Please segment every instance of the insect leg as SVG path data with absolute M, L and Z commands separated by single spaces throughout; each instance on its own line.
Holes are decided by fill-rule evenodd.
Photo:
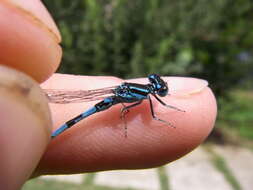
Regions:
M 167 104 L 160 99 L 154 94 L 152 94 L 162 105 L 168 108 L 170 108 L 181 112 L 185 112 L 185 110 L 182 110 L 178 108 Z
M 124 122 L 125 136 L 126 138 L 127 136 L 127 125 L 125 120 L 125 116 L 129 111 L 129 109 L 134 107 L 140 104 L 141 104 L 142 100 L 141 100 L 136 103 L 132 104 L 128 106 L 125 106 L 122 102 L 123 107 L 121 111 L 121 118 Z
M 152 100 L 151 99 L 149 95 L 148 98 L 150 105 L 151 114 L 153 118 L 154 119 L 158 121 L 162 122 L 170 126 L 170 127 L 177 128 L 169 122 L 163 120 L 155 116 L 153 106 Z

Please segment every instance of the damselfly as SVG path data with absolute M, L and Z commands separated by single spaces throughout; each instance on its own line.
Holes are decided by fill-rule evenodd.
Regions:
M 153 105 L 150 94 L 164 106 L 181 112 L 185 112 L 185 111 L 173 106 L 167 104 L 162 101 L 158 96 L 163 97 L 168 95 L 168 85 L 159 75 L 155 74 L 148 75 L 149 84 L 129 83 L 125 82 L 118 86 L 104 88 L 100 89 L 84 91 L 84 90 L 73 91 L 61 90 L 45 89 L 45 94 L 46 92 L 48 98 L 51 103 L 58 103 L 62 104 L 87 101 L 102 100 L 89 109 L 72 119 L 68 121 L 52 133 L 51 137 L 53 138 L 57 136 L 83 119 L 98 112 L 103 111 L 108 109 L 112 106 L 121 103 L 123 107 L 121 111 L 121 117 L 124 121 L 125 127 L 125 135 L 127 135 L 127 126 L 125 120 L 125 116 L 129 109 L 141 104 L 143 100 L 147 99 L 149 101 L 151 114 L 153 118 L 158 121 L 162 122 L 174 128 L 174 125 L 157 117 L 154 112 Z M 127 106 L 123 103 L 134 103 Z

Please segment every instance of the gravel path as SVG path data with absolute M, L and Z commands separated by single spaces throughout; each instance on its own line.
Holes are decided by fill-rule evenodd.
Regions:
M 201 190 L 233 190 L 233 186 L 226 179 L 223 173 L 216 169 L 211 160 L 211 154 L 202 146 L 187 155 L 183 158 L 165 166 L 164 167 L 168 178 L 170 190 L 184 190 L 188 189 Z M 160 190 L 160 183 L 157 169 L 148 169 L 144 170 L 140 170 L 110 171 L 97 173 L 94 179 L 94 184 L 117 188 L 134 188 L 138 190 Z M 253 190 L 253 152 L 247 149 L 229 146 L 212 146 L 212 150 L 217 154 L 223 158 L 230 171 L 240 185 L 242 190 Z M 74 183 L 81 184 L 87 174 L 78 174 L 80 175 L 56 176 L 43 176 L 42 179 L 49 179 L 70 181 Z

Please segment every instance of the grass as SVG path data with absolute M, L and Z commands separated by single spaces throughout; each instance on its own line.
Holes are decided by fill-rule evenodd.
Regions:
M 38 178 L 29 181 L 25 184 L 21 190 L 62 190 L 103 190 L 136 190 L 138 189 L 128 188 L 116 188 L 104 186 L 102 186 L 91 184 L 76 184 L 68 182 L 57 181 L 53 180 L 47 180 Z
M 226 101 L 223 99 L 219 100 L 219 106 L 218 119 L 216 125 L 224 129 L 228 132 L 231 131 L 231 133 L 236 133 L 236 137 L 237 135 L 240 142 L 240 138 L 247 140 L 253 141 L 253 125 L 252 127 L 253 119 L 253 91 L 237 90 L 235 90 L 230 93 L 230 101 Z
M 47 180 L 39 179 L 40 178 L 31 180 L 24 185 L 22 189 L 23 190 L 35 190 L 33 189 L 40 190 L 47 190 L 45 189 L 52 190 L 80 190 L 84 188 L 79 185 L 73 184 L 74 183 L 62 182 L 57 182 L 53 180 Z
M 234 190 L 240 190 L 242 189 L 239 183 L 235 177 L 232 172 L 227 165 L 225 159 L 224 161 L 223 157 L 213 151 L 210 145 L 206 145 L 205 148 L 210 154 L 211 156 L 211 161 L 213 165 L 214 165 L 216 169 L 222 173 L 227 181 L 231 186 Z
M 138 189 L 130 188 L 126 188 L 112 187 L 97 185 L 94 184 L 94 180 L 96 176 L 96 173 L 91 173 L 83 175 L 85 176 L 82 184 L 77 184 L 68 182 L 53 180 L 40 179 L 40 178 L 33 179 L 29 181 L 23 186 L 22 190 L 35 190 L 33 189 L 40 190 L 79 190 L 83 189 L 88 190 L 136 190 Z M 160 183 L 160 190 L 169 190 L 168 176 L 166 174 L 165 167 L 161 167 L 157 169 L 158 177 L 158 179 Z
M 94 184 L 94 180 L 95 180 L 96 173 L 88 173 L 90 174 L 86 174 L 84 179 L 83 184 L 87 186 Z
M 158 173 L 160 185 L 160 190 L 167 190 L 171 189 L 169 187 L 169 179 L 167 173 L 166 175 L 165 167 L 159 167 L 158 169 Z

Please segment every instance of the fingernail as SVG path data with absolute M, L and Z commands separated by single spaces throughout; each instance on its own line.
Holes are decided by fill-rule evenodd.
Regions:
M 5 0 L 0 2 L 0 53 L 1 51 L 0 57 L 1 63 L 26 73 L 38 82 L 42 82 L 49 78 L 56 70 L 60 63 L 62 52 L 60 45 L 59 47 L 60 36 L 56 27 L 53 23 L 53 21 L 39 0 L 30 1 L 20 0 Z
M 17 11 L 24 16 L 26 16 L 28 20 L 29 19 L 35 23 L 39 24 L 39 25 L 44 27 L 54 36 L 55 40 L 59 43 L 61 40 L 60 32 L 59 31 L 51 16 L 48 12 L 44 5 L 43 5 L 41 1 L 37 0 L 30 1 L 24 0 L 10 0 L 8 1 L 2 1 L 2 3 L 12 8 Z
M 182 98 L 186 98 L 191 96 L 192 95 L 200 93 L 208 86 L 208 81 L 202 79 L 182 77 L 167 77 L 167 81 L 169 89 L 169 94 L 173 95 L 175 97 Z

